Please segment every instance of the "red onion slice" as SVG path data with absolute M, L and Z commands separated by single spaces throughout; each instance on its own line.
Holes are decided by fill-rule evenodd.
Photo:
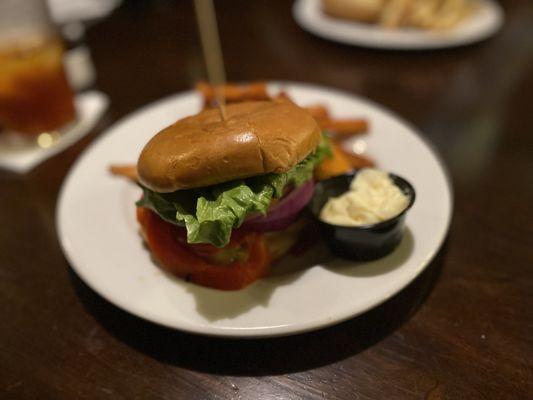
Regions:
M 260 232 L 281 230 L 293 223 L 299 217 L 300 213 L 310 201 L 313 195 L 314 189 L 314 180 L 310 180 L 292 191 L 278 203 L 273 206 L 265 216 L 260 215 L 251 217 L 244 222 L 241 228 Z

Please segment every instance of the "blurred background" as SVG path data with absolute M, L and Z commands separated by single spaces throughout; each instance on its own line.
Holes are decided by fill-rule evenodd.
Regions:
M 44 57 L 57 84 L 42 91 L 35 110 L 57 104 L 59 118 L 48 125 L 25 126 L 38 112 L 4 121 L 4 132 L 0 134 L 0 162 L 9 156 L 1 138 L 7 130 L 27 130 L 30 135 L 46 133 L 43 148 L 58 140 L 55 134 L 86 120 L 84 96 L 100 92 L 100 112 L 58 153 L 24 174 L 0 167 L 0 312 L 6 325 L 0 331 L 0 398 L 203 398 L 211 390 L 214 398 L 282 398 L 319 398 L 334 387 L 338 391 L 330 398 L 499 398 L 525 399 L 531 397 L 533 347 L 531 341 L 532 265 L 533 137 L 533 1 L 500 0 L 506 23 L 492 38 L 458 48 L 419 51 L 379 50 L 326 41 L 303 30 L 292 17 L 293 2 L 284 0 L 215 0 L 227 81 L 301 81 L 341 89 L 386 107 L 417 128 L 441 155 L 454 186 L 454 217 L 446 245 L 421 281 L 370 314 L 322 332 L 274 341 L 232 343 L 169 332 L 145 325 L 103 301 L 71 273 L 58 243 L 55 227 L 56 200 L 65 175 L 82 151 L 117 120 L 155 100 L 193 88 L 196 81 L 207 78 L 191 0 L 49 0 L 50 16 L 37 12 L 38 25 L 52 36 L 50 58 Z M 23 7 L 38 0 L 0 0 L 0 114 L 6 110 L 1 95 L 9 72 L 6 60 L 13 56 L 1 47 L 18 18 L 29 18 Z M 166 353 L 171 344 L 178 348 L 175 358 Z M 15 19 L 1 8 L 9 3 Z

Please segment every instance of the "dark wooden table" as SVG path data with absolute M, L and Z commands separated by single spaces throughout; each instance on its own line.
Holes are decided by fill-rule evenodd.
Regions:
M 128 2 L 107 19 L 91 26 L 87 35 L 98 73 L 97 87 L 111 96 L 111 110 L 89 137 L 24 176 L 0 171 L 0 398 L 5 399 L 519 399 L 533 399 L 533 3 L 528 0 L 504 1 L 507 23 L 503 31 L 489 41 L 462 49 L 409 53 L 366 50 L 323 41 L 300 30 L 291 17 L 291 4 L 286 1 L 217 1 L 228 76 L 232 80 L 282 79 L 311 82 L 336 87 L 367 97 L 386 106 L 416 125 L 439 149 L 450 170 L 456 192 L 454 217 L 447 243 L 424 273 L 404 291 L 365 315 L 329 329 L 293 337 L 268 340 L 239 341 L 205 338 L 164 329 L 126 314 L 97 296 L 72 272 L 59 247 L 54 224 L 56 200 L 63 179 L 74 160 L 92 140 L 117 119 L 154 100 L 185 89 L 204 75 L 191 4 L 187 1 L 144 1 Z

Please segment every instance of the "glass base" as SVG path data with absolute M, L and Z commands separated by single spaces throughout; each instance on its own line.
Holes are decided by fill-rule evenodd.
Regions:
M 77 123 L 77 118 L 63 127 L 59 129 L 38 134 L 32 134 L 22 133 L 5 129 L 0 132 L 0 154 L 8 152 L 12 153 L 15 152 L 21 152 L 30 149 L 40 148 L 45 149 L 55 146 L 61 139 L 63 135 Z

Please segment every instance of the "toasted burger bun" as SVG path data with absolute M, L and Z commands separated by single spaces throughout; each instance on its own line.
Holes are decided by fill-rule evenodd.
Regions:
M 366 22 L 376 22 L 378 19 L 382 8 L 385 4 L 387 0 L 322 0 L 322 4 L 324 12 L 335 17 L 346 19 L 356 20 Z
M 288 171 L 315 149 L 319 143 L 321 135 L 318 125 L 308 112 L 287 100 L 261 101 L 233 104 L 226 106 L 227 120 L 222 121 L 218 109 L 205 110 L 196 115 L 180 120 L 160 132 L 150 140 L 141 153 L 137 164 L 140 181 L 145 186 L 157 192 L 172 192 L 177 190 L 201 187 L 273 172 L 279 173 Z

